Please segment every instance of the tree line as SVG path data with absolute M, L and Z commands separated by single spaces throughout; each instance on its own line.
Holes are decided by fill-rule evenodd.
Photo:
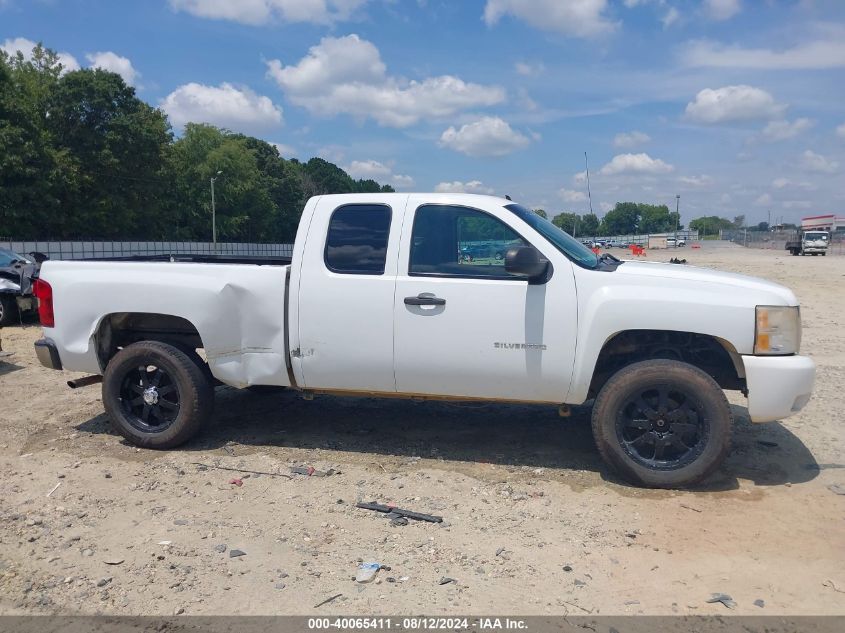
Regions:
M 259 139 L 205 124 L 190 123 L 177 139 L 164 112 L 141 101 L 119 75 L 98 69 L 64 72 L 55 52 L 38 45 L 30 58 L 0 52 L 0 236 L 21 239 L 82 239 L 193 240 L 211 241 L 210 179 L 214 176 L 218 240 L 280 242 L 293 240 L 304 203 L 310 196 L 331 193 L 392 192 L 394 188 L 371 180 L 355 180 L 338 166 L 317 157 L 306 162 L 282 158 L 275 146 Z
M 572 235 L 581 236 L 617 235 L 659 233 L 672 231 L 683 226 L 679 221 L 679 216 L 676 212 L 670 211 L 667 205 L 653 205 L 644 203 L 624 202 L 617 202 L 613 209 L 609 210 L 601 220 L 592 212 L 581 215 L 573 212 L 565 212 L 555 215 L 552 220 L 554 224 Z M 546 212 L 540 209 L 535 211 L 546 217 Z

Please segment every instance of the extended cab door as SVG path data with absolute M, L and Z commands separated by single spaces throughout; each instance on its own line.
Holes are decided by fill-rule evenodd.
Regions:
M 302 249 L 301 258 L 295 251 L 290 290 L 292 366 L 297 382 L 305 388 L 378 392 L 395 392 L 393 360 L 393 311 L 399 240 L 407 195 L 378 196 L 379 203 L 368 202 L 365 195 L 328 196 L 317 199 L 307 227 L 300 226 L 296 247 Z
M 424 196 L 409 196 L 400 252 L 395 304 L 395 363 L 396 383 L 398 392 L 562 403 L 567 393 L 573 368 L 577 329 L 577 304 L 572 264 L 521 219 L 494 201 L 483 208 L 431 203 Z M 504 256 L 509 247 L 531 244 L 554 265 L 550 280 L 533 285 L 505 271 Z

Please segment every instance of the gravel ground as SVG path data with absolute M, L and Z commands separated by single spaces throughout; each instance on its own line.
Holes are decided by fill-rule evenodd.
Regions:
M 163 453 L 133 448 L 110 430 L 97 386 L 71 391 L 64 384 L 72 375 L 40 368 L 31 349 L 40 329 L 33 325 L 2 330 L 3 347 L 14 355 L 0 360 L 0 613 L 125 614 L 573 614 L 845 614 L 845 495 L 845 456 L 842 423 L 845 352 L 845 257 L 791 258 L 785 254 L 710 243 L 700 250 L 684 249 L 680 254 L 694 264 L 763 276 L 790 286 L 801 300 L 805 328 L 803 350 L 818 363 L 817 391 L 805 411 L 781 423 L 750 425 L 741 395 L 731 396 L 737 420 L 732 451 L 724 467 L 697 491 L 647 491 L 625 485 L 605 469 L 592 443 L 587 408 L 576 408 L 571 418 L 559 418 L 555 408 L 320 397 L 309 403 L 293 393 L 262 395 L 220 387 L 212 428 L 183 448 Z M 355 508 L 356 500 L 375 500 L 445 517 L 443 522 L 394 526 L 380 514 Z M 291 465 L 340 470 L 329 477 L 251 475 L 247 470 L 289 475 Z M 352 581 L 361 560 L 386 565 L 368 585 Z M 731 595 L 736 608 L 706 602 L 714 592 Z M 669 253 L 650 252 L 650 260 L 669 260 Z M 342 593 L 329 605 L 314 605 Z

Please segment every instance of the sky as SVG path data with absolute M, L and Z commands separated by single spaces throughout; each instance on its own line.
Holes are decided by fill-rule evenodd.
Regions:
M 67 68 L 98 67 L 120 73 L 142 99 L 167 112 L 177 136 L 187 121 L 206 122 L 274 142 L 285 158 L 324 157 L 358 178 L 373 178 L 400 191 L 461 191 L 504 195 L 553 215 L 562 211 L 606 213 L 619 200 L 679 206 L 683 222 L 702 215 L 745 216 L 749 223 L 799 220 L 803 216 L 845 212 L 845 0 L 0 0 L 0 48 L 28 52 L 36 41 L 59 52 Z M 584 166 L 590 166 L 590 200 Z

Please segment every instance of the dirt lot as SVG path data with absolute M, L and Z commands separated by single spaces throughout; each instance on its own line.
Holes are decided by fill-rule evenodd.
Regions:
M 710 244 L 702 251 L 683 250 L 689 262 L 766 277 L 793 287 L 803 305 L 804 349 L 818 364 L 817 388 L 806 410 L 785 422 L 751 426 L 741 396 L 732 397 L 737 419 L 732 452 L 724 468 L 700 490 L 688 492 L 650 491 L 628 487 L 606 471 L 592 444 L 586 407 L 564 420 L 550 407 L 428 403 L 323 397 L 308 403 L 293 393 L 259 395 L 220 387 L 213 427 L 181 450 L 155 452 L 133 448 L 109 430 L 97 386 L 71 391 L 63 383 L 70 377 L 38 366 L 31 347 L 40 330 L 33 326 L 4 329 L 3 346 L 15 355 L 0 362 L 0 613 L 231 614 L 513 613 L 518 614 L 845 614 L 845 498 L 828 487 L 845 484 L 845 291 L 845 257 L 791 258 L 784 253 Z M 378 500 L 444 516 L 444 524 L 417 523 L 395 528 L 383 516 L 353 507 L 356 500 Z M 244 476 L 241 488 L 228 482 L 239 473 L 202 467 L 195 463 L 278 473 L 300 464 L 341 470 L 331 477 Z M 360 560 L 389 565 L 371 585 L 351 581 Z M 737 603 L 735 611 L 705 601 L 715 592 L 728 593 Z M 317 609 L 314 605 L 336 594 L 344 595 Z M 648 258 L 666 261 L 670 255 L 651 252 Z

